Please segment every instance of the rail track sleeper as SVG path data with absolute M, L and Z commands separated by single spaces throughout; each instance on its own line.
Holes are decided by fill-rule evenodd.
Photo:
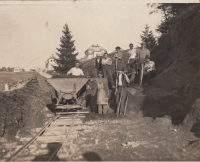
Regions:
M 55 135 L 53 136 L 58 135 L 66 135 L 67 133 L 67 131 L 47 131 L 42 135 L 47 136 L 52 136 Z M 75 131 L 73 131 L 69 134 L 76 134 L 79 132 Z
M 70 126 L 71 124 L 71 122 L 66 123 L 68 122 L 64 123 L 60 121 L 56 122 L 58 121 L 56 121 L 52 123 L 51 126 L 56 126 L 61 125 L 65 126 L 63 125 Z M 74 125 L 78 125 L 83 124 L 83 121 L 75 121 Z
M 59 117 L 59 119 L 71 119 L 71 117 L 67 116 L 63 116 Z M 78 118 L 85 118 L 85 115 L 79 115 Z
M 50 126 L 52 127 L 48 127 L 46 131 L 60 131 L 58 130 L 62 131 L 66 131 L 70 129 L 70 127 L 62 126 Z M 76 125 L 78 126 L 74 126 L 73 130 L 79 130 L 79 131 L 83 130 L 82 126 L 80 125 Z
M 70 119 L 59 119 L 54 122 L 72 122 L 74 120 L 72 119 L 68 118 Z M 83 121 L 81 119 L 77 119 L 76 121 Z
M 58 116 L 57 116 L 51 120 L 42 130 L 41 128 L 41 131 L 36 134 L 32 139 L 21 148 L 10 158 L 6 161 L 12 161 L 21 153 L 29 146 L 36 140 L 38 136 L 42 134 L 47 127 L 55 120 L 60 117 Z
M 77 113 L 84 114 L 88 114 L 89 112 L 90 111 L 87 111 L 83 112 L 60 112 L 62 113 L 58 112 L 57 111 L 56 115 L 64 115 L 67 114 L 65 115 L 70 114 L 79 114 Z
M 35 156 L 29 155 L 31 156 L 20 156 L 15 160 L 18 161 L 32 161 L 37 157 Z M 41 158 L 40 162 L 41 161 L 45 161 L 51 156 L 49 155 L 42 155 Z

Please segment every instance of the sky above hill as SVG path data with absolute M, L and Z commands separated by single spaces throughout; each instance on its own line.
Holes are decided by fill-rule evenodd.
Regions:
M 114 51 L 116 46 L 120 46 L 124 49 L 128 49 L 129 43 L 133 43 L 136 47 L 141 42 L 140 35 L 146 24 L 148 24 L 155 35 L 158 36 L 160 35 L 154 31 L 161 20 L 161 15 L 160 13 L 149 15 L 149 12 L 153 10 L 145 4 L 148 3 L 139 3 L 135 1 L 124 1 L 83 1 L 79 2 L 75 1 L 61 2 L 47 2 L 27 3 L 22 1 L 20 2 L 1 3 L 0 6 L 0 50 L 0 67 L 13 67 L 17 66 L 27 69 L 25 70 L 35 67 L 45 68 L 45 61 L 53 54 L 55 55 L 56 50 L 59 46 L 64 24 L 67 23 L 75 41 L 76 52 L 79 52 L 78 58 L 84 57 L 86 49 L 93 44 L 98 44 L 110 52 Z

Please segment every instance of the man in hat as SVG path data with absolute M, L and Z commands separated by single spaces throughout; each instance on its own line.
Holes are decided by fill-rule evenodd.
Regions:
M 146 73 L 147 81 L 146 85 L 150 85 L 150 81 L 152 77 L 156 75 L 155 63 L 152 61 L 150 61 L 150 57 L 148 54 L 145 58 L 146 61 L 144 65 L 144 70 L 145 74 L 144 72 L 145 75 Z
M 80 68 L 80 63 L 78 62 L 76 62 L 75 67 L 71 68 L 67 73 L 67 75 L 72 74 L 74 76 L 80 76 L 85 74 L 83 72 Z
M 114 57 L 115 57 L 116 61 L 115 63 L 116 67 L 117 70 L 120 71 L 125 71 L 126 70 L 126 66 L 123 55 L 122 56 L 121 48 L 118 46 L 117 45 L 116 50 L 117 52 Z
M 116 102 L 118 106 L 117 111 L 116 113 L 124 114 L 125 104 L 125 100 L 126 102 L 128 92 L 126 86 L 127 88 L 127 84 L 131 82 L 130 81 L 126 74 L 127 70 L 127 67 L 124 61 L 124 58 L 121 51 L 119 50 L 122 49 L 118 46 L 119 47 L 116 47 L 117 54 L 115 55 L 115 59 L 116 75 L 116 89 L 115 93 L 116 95 Z

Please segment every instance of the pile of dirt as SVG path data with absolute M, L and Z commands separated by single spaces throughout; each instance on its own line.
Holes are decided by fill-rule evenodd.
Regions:
M 1 102 L 0 109 L 1 113 L 0 114 L 0 129 L 1 137 L 3 137 L 6 139 L 10 140 L 14 140 L 14 138 L 17 132 L 19 136 L 25 136 L 30 135 L 30 132 L 31 128 L 40 127 L 44 125 L 45 113 L 45 108 L 47 104 L 51 103 L 51 96 L 54 92 L 53 88 L 49 86 L 45 80 L 46 79 L 37 73 L 34 73 L 36 77 L 29 81 L 23 88 L 12 91 L 4 92 L 0 92 L 0 104 Z

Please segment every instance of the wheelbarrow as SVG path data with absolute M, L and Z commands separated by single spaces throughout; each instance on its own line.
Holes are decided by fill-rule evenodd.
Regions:
M 81 104 L 81 97 L 85 91 L 86 87 L 87 82 L 88 84 L 89 79 L 87 78 L 75 78 L 71 77 L 73 78 L 51 78 L 47 79 L 47 82 L 56 90 L 57 96 L 57 102 L 55 105 L 55 109 L 57 110 L 61 109 L 61 111 L 68 110 L 78 110 L 83 109 L 83 106 Z M 61 103 L 63 99 L 68 101 L 71 100 L 71 102 L 69 103 Z

